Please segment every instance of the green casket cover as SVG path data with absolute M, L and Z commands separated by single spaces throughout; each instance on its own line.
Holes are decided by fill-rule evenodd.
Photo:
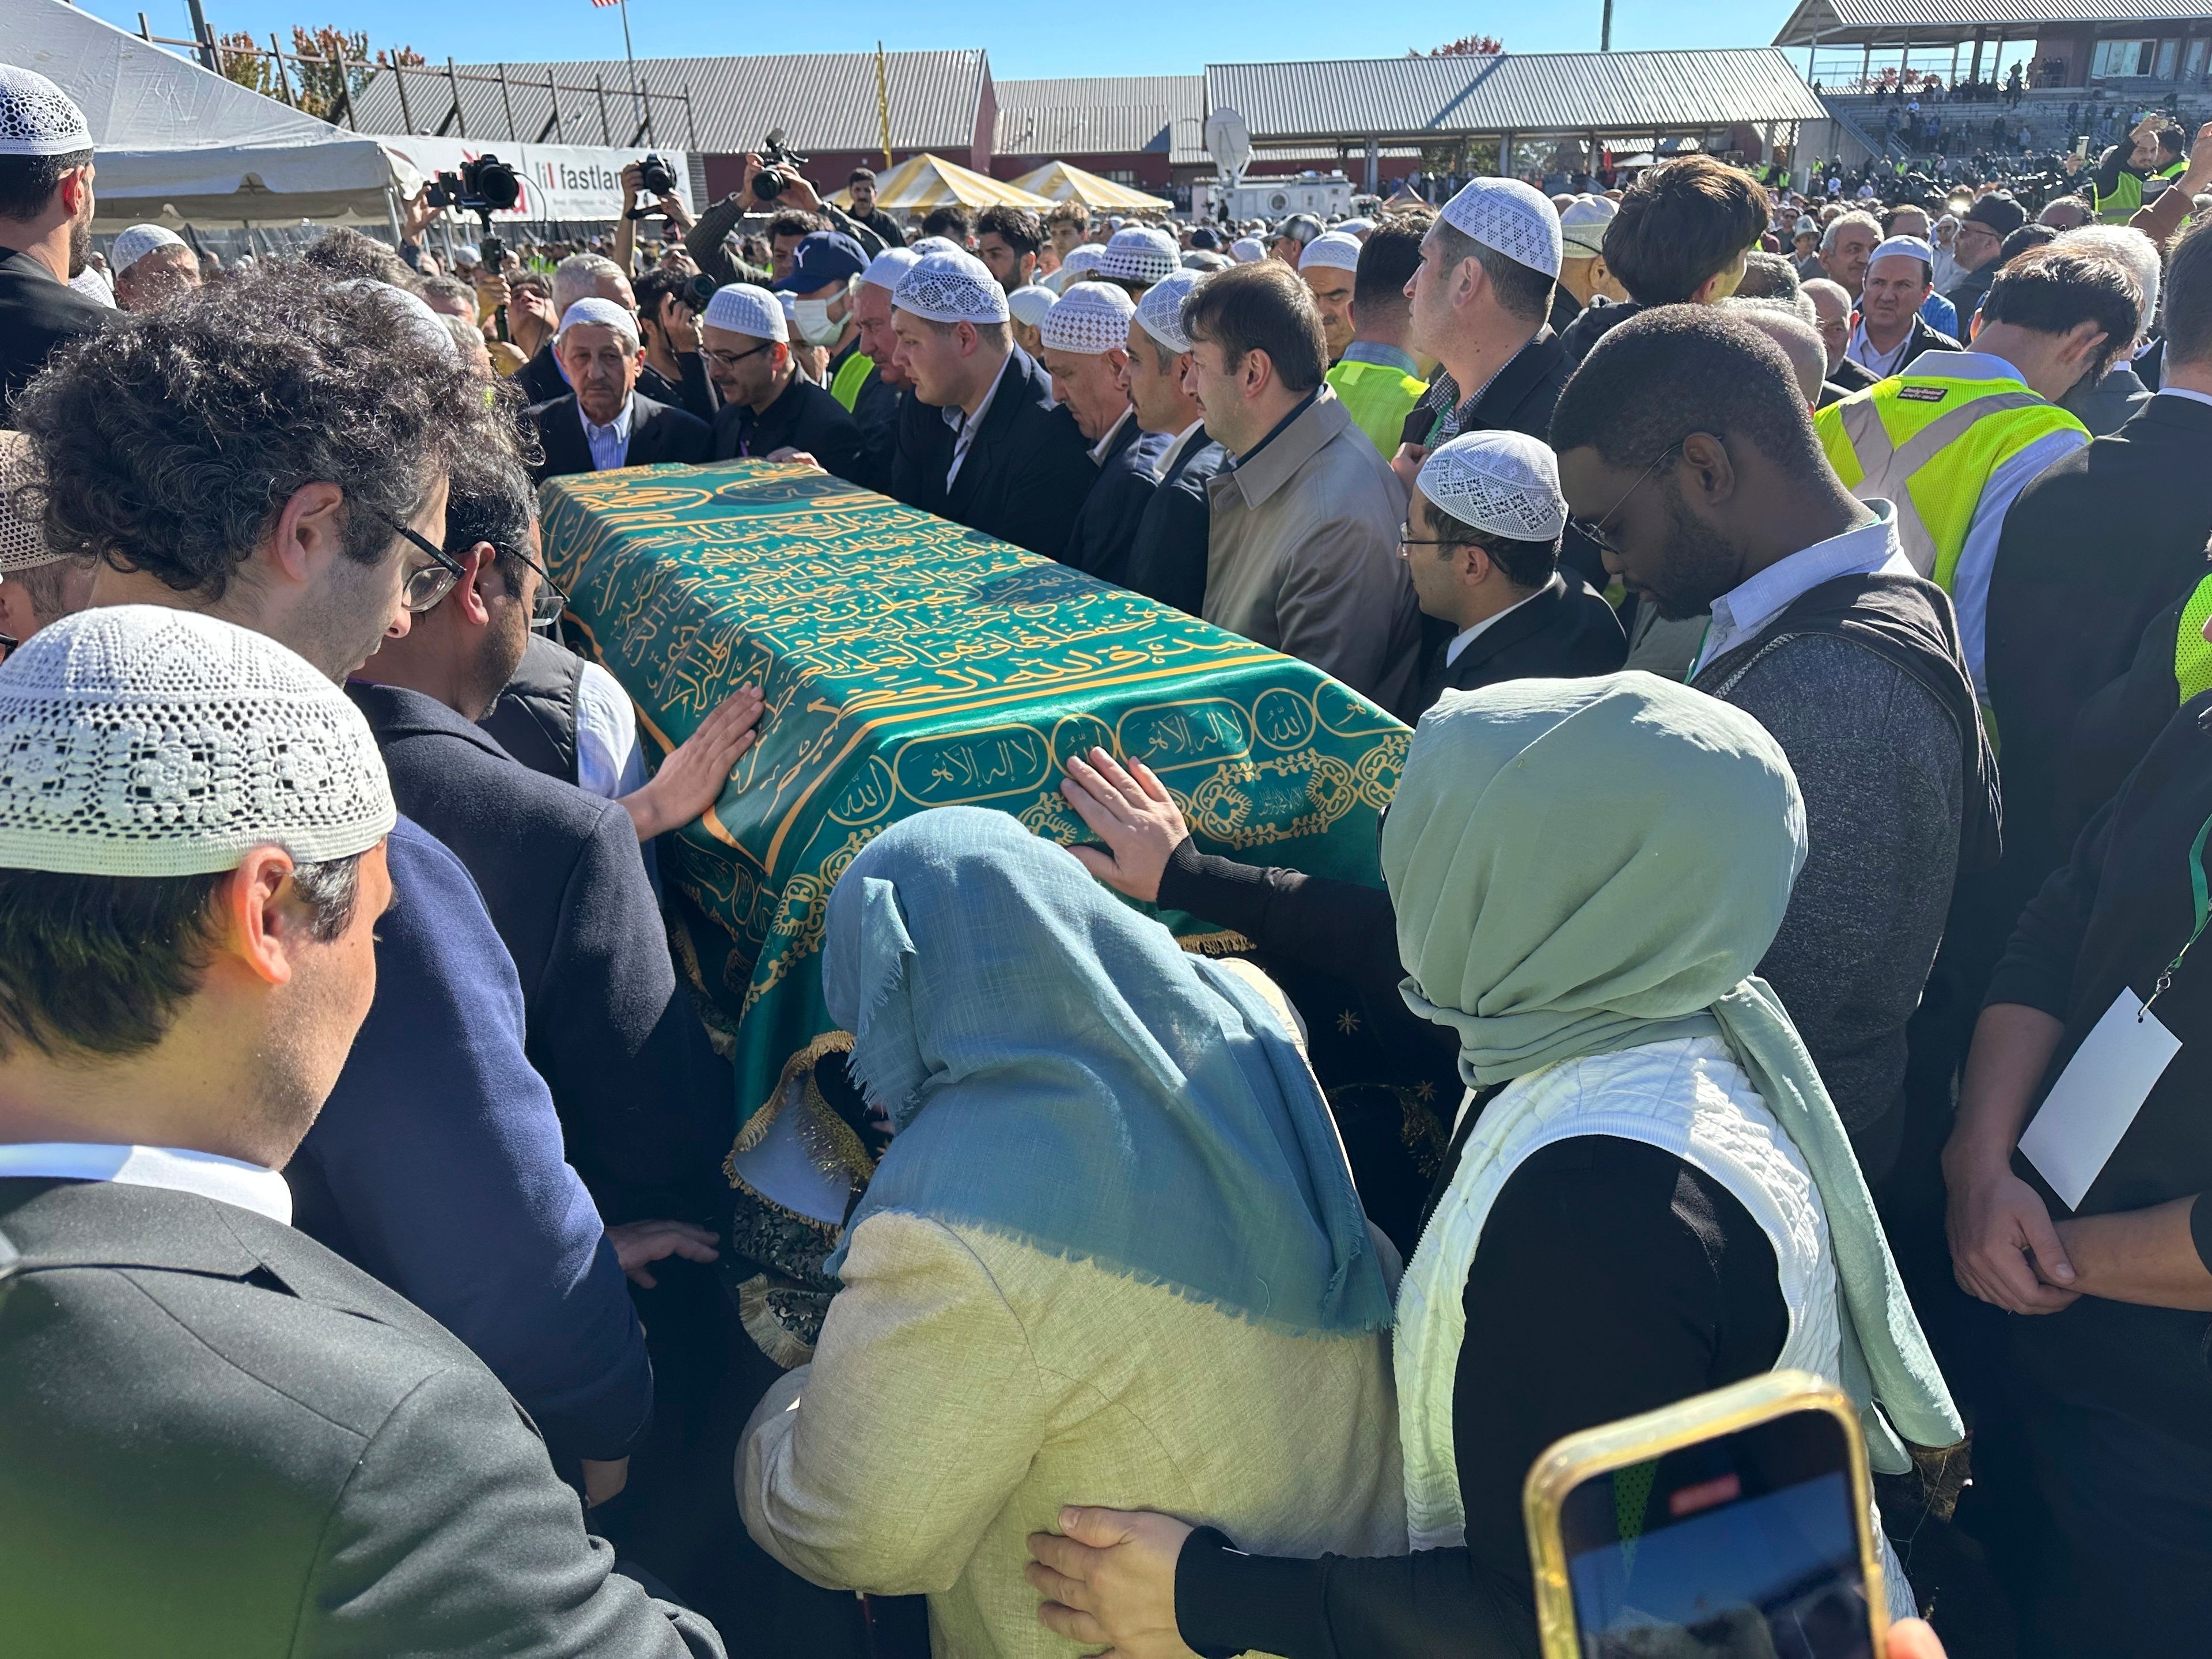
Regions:
M 551 575 L 571 596 L 570 623 L 638 706 L 642 727 L 663 750 L 685 738 L 730 691 L 756 683 L 767 697 L 760 734 L 714 809 L 681 831 L 664 868 L 687 904 L 676 907 L 701 986 L 734 1029 L 738 1124 L 769 1101 L 787 1062 L 831 1030 L 818 972 L 826 903 L 838 877 L 876 833 L 907 814 L 956 803 L 999 809 L 1062 844 L 1089 838 L 1057 789 L 1064 759 L 1097 746 L 1152 766 L 1176 796 L 1200 848 L 1378 886 L 1377 815 L 1394 791 L 1411 734 L 1399 721 L 1317 670 L 1130 592 L 803 466 L 737 460 L 704 468 L 657 467 L 554 478 L 543 488 L 544 548 Z M 1234 951 L 1243 942 L 1176 912 L 1161 917 L 1190 948 Z

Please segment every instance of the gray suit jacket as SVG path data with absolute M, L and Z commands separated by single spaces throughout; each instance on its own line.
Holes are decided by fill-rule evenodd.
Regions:
M 259 1659 L 260 1656 L 480 1655 L 683 1659 L 724 1653 L 710 1626 L 613 1573 L 611 1547 L 586 1534 L 577 1498 L 556 1476 L 532 1425 L 480 1360 L 428 1316 L 301 1233 L 250 1212 L 184 1192 L 101 1183 L 8 1177 L 0 1181 L 0 1593 L 10 1659 L 159 1653 L 173 1659 Z

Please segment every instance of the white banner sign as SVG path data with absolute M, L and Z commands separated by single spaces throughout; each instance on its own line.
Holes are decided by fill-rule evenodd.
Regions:
M 632 151 L 611 148 L 380 135 L 377 141 L 397 160 L 411 167 L 427 182 L 440 173 L 458 173 L 463 161 L 489 154 L 515 169 L 522 192 L 514 210 L 494 214 L 495 221 L 610 221 L 620 216 L 623 206 L 621 169 L 647 153 L 644 146 Z M 677 179 L 677 195 L 691 207 L 685 150 L 658 147 L 653 151 L 667 161 Z

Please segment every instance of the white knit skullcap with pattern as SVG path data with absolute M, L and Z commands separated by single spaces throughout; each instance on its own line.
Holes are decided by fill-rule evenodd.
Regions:
M 1254 263 L 1266 258 L 1267 250 L 1256 237 L 1245 236 L 1237 239 L 1231 243 L 1230 252 L 1233 259 L 1239 263 Z
M 1304 246 L 1299 261 L 1299 269 L 1329 268 L 1356 273 L 1362 245 L 1357 237 L 1341 231 L 1332 231 L 1324 234 Z
M 1135 301 L 1123 289 L 1110 283 L 1093 281 L 1070 285 L 1039 325 L 1041 343 L 1046 349 L 1082 355 L 1099 355 L 1127 347 L 1129 320 L 1136 310 Z
M 34 71 L 0 64 L 0 155 L 63 155 L 94 148 L 87 120 L 78 105 L 52 81 Z
M 1093 273 L 1097 270 L 1103 253 L 1103 248 L 1098 245 L 1085 243 L 1071 251 L 1060 266 L 1060 274 L 1071 282 Z
M 565 336 L 571 328 L 580 325 L 604 325 L 624 337 L 634 349 L 641 343 L 636 319 L 626 307 L 613 301 L 592 295 L 574 301 L 561 316 L 556 338 Z
M 55 562 L 58 557 L 48 550 L 40 520 L 44 507 L 38 487 L 41 475 L 28 435 L 11 430 L 0 432 L 0 575 Z
M 1193 345 L 1182 326 L 1182 313 L 1185 300 L 1212 273 L 1184 268 L 1151 288 L 1137 303 L 1136 317 L 1143 329 L 1161 344 L 1177 354 L 1191 351 Z
M 117 235 L 109 253 L 110 266 L 118 276 L 126 272 L 140 259 L 158 248 L 188 246 L 182 238 L 163 227 L 152 224 L 139 224 L 130 227 Z
M 1140 283 L 1156 283 L 1180 266 L 1181 252 L 1174 239 L 1163 231 L 1146 226 L 1131 226 L 1115 232 L 1098 258 L 1097 275 Z
M 1475 241 L 1556 280 L 1562 258 L 1562 233 L 1558 212 L 1548 198 L 1519 179 L 1480 177 L 1472 180 L 1445 204 L 1440 215 L 1445 222 Z
M 70 279 L 67 287 L 97 304 L 112 309 L 118 308 L 112 288 L 107 276 L 96 268 L 88 266 Z
M 1006 295 L 1009 312 L 1014 320 L 1031 328 L 1039 327 L 1059 298 L 1052 289 L 1033 283 L 1017 288 Z
M 781 301 L 766 289 L 752 283 L 734 283 L 718 288 L 711 296 L 702 319 L 702 325 L 758 339 L 789 343 L 789 325 Z
M 137 878 L 179 877 L 230 870 L 254 846 L 280 844 L 301 865 L 349 857 L 371 848 L 392 830 L 397 814 L 385 767 L 365 720 L 333 682 L 276 641 L 212 617 L 163 606 L 121 605 L 82 611 L 41 629 L 0 665 L 0 868 Z
M 923 257 L 908 247 L 887 248 L 875 257 L 861 275 L 862 283 L 879 287 L 888 291 L 895 291 L 900 280 Z
M 972 254 L 951 252 L 927 253 L 908 272 L 894 292 L 893 307 L 933 322 L 946 324 L 965 322 L 978 325 L 1006 322 L 1010 315 L 1004 290 L 982 262 Z
M 1420 492 L 1434 507 L 1479 531 L 1511 539 L 1534 542 L 1552 542 L 1562 535 L 1568 517 L 1553 453 L 1543 441 L 1515 431 L 1491 430 L 1455 437 L 1434 450 L 1423 463 L 1416 480 Z
M 1602 256 L 1604 235 L 1618 213 L 1617 204 L 1604 196 L 1583 193 L 1559 215 L 1565 257 L 1592 258 Z
M 908 246 L 908 251 L 914 253 L 917 259 L 935 252 L 958 252 L 966 251 L 951 239 L 941 235 L 921 237 Z

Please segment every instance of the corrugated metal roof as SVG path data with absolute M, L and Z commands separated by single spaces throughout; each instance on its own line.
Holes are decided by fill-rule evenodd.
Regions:
M 1000 155 L 1058 159 L 1071 155 L 1127 154 L 1170 149 L 1176 118 L 1202 123 L 1205 80 L 1200 75 L 994 82 L 999 112 L 994 153 Z
M 2041 27 L 2056 24 L 2146 22 L 2201 19 L 2206 15 L 2203 0 L 1803 0 L 1775 38 L 1775 46 L 1803 46 L 1819 40 L 1855 44 L 1869 40 L 1901 41 L 1908 35 L 1931 44 L 1976 30 L 2004 27 L 2020 32 L 2009 38 L 2026 40 Z
M 872 149 L 880 144 L 876 61 L 872 52 L 639 59 L 639 80 L 653 95 L 655 135 L 661 142 L 714 155 L 757 150 L 770 127 L 781 125 L 790 144 L 801 154 Z M 894 52 L 885 55 L 892 147 L 969 153 L 974 148 L 988 68 L 985 52 L 976 51 Z M 507 64 L 506 94 L 495 81 L 460 81 L 460 104 L 468 137 L 535 141 L 554 110 L 549 76 L 565 88 L 605 82 L 613 143 L 625 144 L 632 127 L 629 70 L 623 59 Z M 416 133 L 434 132 L 453 104 L 453 89 L 441 68 L 406 70 L 406 109 Z M 392 70 L 375 74 L 356 100 L 356 120 L 363 131 L 400 133 L 410 131 Z M 558 96 L 567 143 L 604 143 L 597 95 L 563 90 Z M 696 138 L 674 94 L 689 86 Z M 496 76 L 500 64 L 458 65 L 463 75 Z
M 1779 50 L 1758 48 L 1710 51 L 1499 55 L 1207 65 L 1206 108 L 1231 106 L 1244 116 L 1255 139 L 1486 135 L 1695 130 L 1739 121 L 1825 119 L 1827 112 Z

